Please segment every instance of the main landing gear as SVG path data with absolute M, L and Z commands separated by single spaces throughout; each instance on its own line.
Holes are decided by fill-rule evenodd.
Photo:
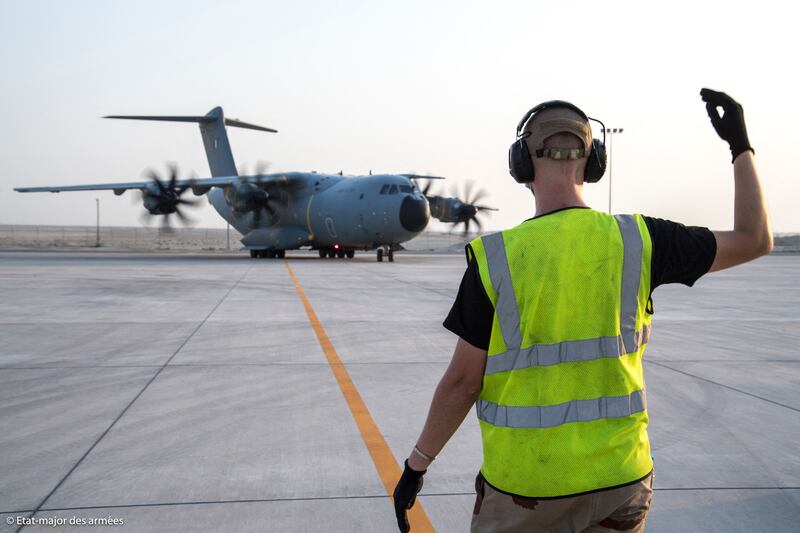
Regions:
M 266 249 L 260 250 L 256 250 L 250 249 L 250 257 L 253 258 L 281 258 L 281 259 L 285 258 L 285 250 Z
M 377 261 L 382 262 L 385 255 L 390 263 L 394 261 L 393 249 L 388 245 L 383 245 L 382 247 L 378 248 L 377 253 Z
M 329 258 L 345 258 L 352 259 L 354 256 L 354 249 L 350 248 L 335 247 L 322 247 L 318 249 L 319 257 L 322 258 L 328 257 Z

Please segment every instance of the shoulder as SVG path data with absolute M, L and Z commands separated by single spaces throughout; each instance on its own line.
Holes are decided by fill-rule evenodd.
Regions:
M 680 283 L 690 286 L 700 277 L 708 272 L 716 254 L 716 240 L 712 232 L 708 228 L 699 226 L 690 226 L 669 220 L 654 217 L 642 216 L 644 222 L 650 235 L 653 252 L 652 278 L 653 288 L 665 283 Z
M 690 237 L 713 238 L 713 234 L 707 227 L 697 226 L 688 226 L 682 223 L 660 218 L 640 215 L 647 228 L 651 238 L 655 241 L 667 241 L 674 240 L 679 242 L 684 238 Z

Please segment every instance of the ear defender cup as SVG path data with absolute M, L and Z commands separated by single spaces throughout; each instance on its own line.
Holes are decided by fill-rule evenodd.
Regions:
M 531 183 L 534 179 L 534 167 L 529 152 L 527 144 L 523 138 L 513 143 L 509 149 L 509 171 L 518 183 Z
M 584 174 L 584 181 L 588 183 L 596 183 L 601 179 L 605 172 L 607 164 L 607 158 L 605 144 L 605 128 L 602 122 L 587 115 L 575 105 L 561 100 L 554 100 L 539 104 L 527 112 L 520 121 L 516 129 L 517 139 L 510 147 L 508 155 L 509 163 L 509 173 L 519 183 L 529 183 L 534 181 L 535 173 L 531 156 L 526 141 L 528 134 L 522 134 L 525 124 L 535 116 L 538 112 L 551 107 L 565 107 L 573 110 L 586 120 L 600 123 L 603 128 L 603 140 L 593 139 Z
M 607 165 L 607 156 L 605 144 L 598 139 L 593 139 L 591 152 L 588 159 L 585 169 L 584 177 L 584 181 L 588 183 L 596 183 L 601 179 L 605 172 Z

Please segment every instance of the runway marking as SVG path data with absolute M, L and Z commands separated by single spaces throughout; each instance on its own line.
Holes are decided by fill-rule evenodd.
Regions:
M 284 261 L 285 266 L 304 307 L 312 326 L 342 393 L 345 399 L 388 495 L 392 495 L 394 488 L 402 473 L 399 465 L 359 393 L 309 301 L 299 284 L 288 262 Z M 413 531 L 435 531 L 419 499 L 408 513 L 409 522 Z
M 84 453 L 55 486 L 41 501 L 28 517 L 32 517 L 42 510 L 43 506 L 96 447 L 142 395 L 161 373 L 207 321 L 211 316 L 254 267 L 250 266 L 245 272 L 227 291 L 202 320 L 162 365 L 158 369 L 155 373 L 145 384 L 94 442 Z M 15 531 L 18 533 L 26 526 L 22 525 Z
M 285 498 L 254 498 L 231 500 L 207 500 L 118 504 L 95 505 L 64 507 L 49 507 L 40 509 L 41 512 L 85 511 L 87 510 L 166 507 L 241 504 L 283 502 L 307 502 L 341 500 L 380 500 L 389 498 L 384 494 L 378 495 L 326 496 Z M 752 487 L 742 486 L 734 487 L 684 487 L 664 488 L 654 487 L 653 491 L 659 492 L 668 491 L 741 491 L 745 490 L 756 491 L 800 490 L 800 486 L 772 486 L 768 487 L 758 486 Z M 470 492 L 453 492 L 431 493 L 420 492 L 418 497 L 445 497 L 462 496 L 475 497 L 475 491 Z M 32 512 L 31 508 L 19 510 L 0 510 L 0 515 L 10 514 L 15 515 Z

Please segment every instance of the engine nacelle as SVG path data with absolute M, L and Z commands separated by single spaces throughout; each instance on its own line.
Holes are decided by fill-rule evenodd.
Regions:
M 258 187 L 256 184 L 244 181 L 232 184 L 225 189 L 225 200 L 235 211 L 242 212 L 252 211 L 265 205 L 266 201 L 269 196 L 267 192 Z
M 142 198 L 145 209 L 152 215 L 164 215 L 171 214 L 176 212 L 180 197 L 175 191 L 168 189 L 160 189 L 156 184 L 149 184 L 142 189 Z
M 466 204 L 457 198 L 451 197 L 429 196 L 427 198 L 430 206 L 431 216 L 442 222 L 458 223 L 471 219 L 477 212 L 477 208 L 470 204 Z

